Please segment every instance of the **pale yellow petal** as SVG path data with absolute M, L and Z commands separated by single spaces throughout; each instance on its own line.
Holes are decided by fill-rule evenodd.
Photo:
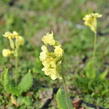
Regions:
M 48 33 L 44 36 L 43 36 L 42 40 L 44 44 L 55 45 L 55 41 L 53 37 L 53 33 Z

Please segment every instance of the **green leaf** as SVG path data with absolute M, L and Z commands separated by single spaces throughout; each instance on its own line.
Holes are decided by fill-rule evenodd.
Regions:
M 27 106 L 31 105 L 32 101 L 32 99 L 28 96 L 24 97 L 20 96 L 20 98 L 19 96 L 17 100 L 18 104 L 22 105 L 25 104 Z
M 99 77 L 101 80 L 105 79 L 108 74 L 108 71 L 107 70 L 103 72 L 99 75 Z
M 96 76 L 96 69 L 94 65 L 95 65 L 95 60 L 91 59 L 91 61 L 90 59 L 85 68 L 85 73 L 88 78 L 95 78 Z
M 57 93 L 56 96 L 56 98 L 58 109 L 73 109 L 73 106 L 71 102 L 69 96 L 68 98 L 68 94 L 65 93 L 64 90 L 63 90 L 60 88 Z
M 7 93 L 10 93 L 17 96 L 19 95 L 19 89 L 14 85 L 16 84 L 13 84 L 10 78 L 10 75 L 8 73 L 8 69 L 5 69 L 3 73 L 4 74 L 3 79 L 3 84 L 4 88 Z
M 18 89 L 20 89 L 20 93 L 25 92 L 31 88 L 33 81 L 32 74 L 30 72 L 26 74 L 22 79 L 18 86 Z
M 8 90 L 10 79 L 8 73 L 8 69 L 5 69 L 3 73 L 3 83 L 5 90 Z
M 33 80 L 32 76 L 30 72 L 25 75 L 21 80 L 21 81 L 18 85 L 13 83 L 11 79 L 9 74 L 8 73 L 8 69 L 5 69 L 3 73 L 3 83 L 4 89 L 5 89 L 7 93 L 11 93 L 12 94 L 18 96 L 22 94 L 22 92 L 25 92 L 32 86 Z

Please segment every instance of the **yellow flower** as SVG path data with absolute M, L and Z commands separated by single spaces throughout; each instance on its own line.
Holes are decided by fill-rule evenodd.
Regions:
M 40 54 L 40 60 L 43 61 L 47 58 L 48 49 L 47 48 L 44 44 L 41 48 L 42 50 L 42 52 Z
M 9 40 L 10 44 L 10 46 L 13 50 L 15 48 L 15 44 L 13 39 L 12 41 L 11 37 Z
M 16 42 L 16 46 L 19 46 L 24 44 L 24 40 L 23 37 L 19 36 L 18 38 L 17 36 Z
M 3 36 L 7 38 L 8 38 L 10 45 L 10 49 L 11 47 L 12 51 L 8 49 L 4 49 L 2 54 L 3 54 L 4 57 L 10 56 L 12 54 L 17 57 L 18 55 L 18 48 L 22 45 L 24 44 L 24 40 L 23 37 L 22 37 L 15 31 L 11 32 L 13 33 L 9 32 L 6 32 Z
M 13 37 L 12 33 L 10 32 L 6 32 L 3 36 L 9 39 L 12 39 Z
M 62 50 L 61 46 L 55 46 L 54 52 L 57 57 L 61 57 L 63 54 L 63 48 Z
M 6 32 L 3 36 L 9 39 L 10 45 L 12 49 L 15 49 L 15 47 L 19 47 L 19 46 L 24 44 L 24 40 L 23 37 L 22 37 L 15 31 L 11 32 L 13 33 L 9 32 Z
M 44 36 L 43 35 L 42 41 L 45 43 L 43 44 L 55 45 L 55 41 L 53 37 L 53 33 L 48 33 Z
M 82 19 L 84 20 L 84 24 L 87 26 L 89 26 L 92 31 L 95 32 L 96 32 L 97 26 L 97 18 L 103 17 L 102 16 L 102 15 L 98 13 L 92 13 L 87 15 Z
M 15 31 L 14 30 L 12 34 L 14 39 L 17 39 L 21 36 Z
M 42 42 L 43 41 L 45 45 L 44 44 L 41 48 L 42 52 L 40 54 L 40 59 L 41 61 L 43 66 L 44 66 L 42 70 L 43 72 L 44 70 L 45 75 L 47 75 L 53 80 L 58 79 L 56 78 L 61 79 L 63 78 L 61 76 L 59 70 L 61 63 L 61 59 L 63 58 L 61 58 L 63 55 L 63 51 L 61 47 L 60 43 L 58 43 L 58 42 L 54 40 L 53 35 L 53 33 L 49 34 L 48 32 L 47 35 L 46 35 L 42 38 Z M 49 47 L 46 45 L 49 45 L 53 47 L 54 49 L 54 51 L 48 51 L 50 50 L 46 47 Z
M 9 49 L 3 49 L 2 54 L 4 57 L 7 57 L 11 55 L 12 54 L 14 54 L 12 53 L 14 52 Z
M 6 32 L 3 36 L 9 39 L 15 39 L 19 37 L 19 34 L 15 31 L 12 32 L 14 33 L 8 32 Z
M 46 67 L 45 67 L 41 70 L 44 71 L 46 75 L 51 77 L 52 80 L 58 79 L 56 78 L 62 79 L 62 78 L 57 71 L 57 69 L 55 68 L 49 68 L 49 69 Z
M 53 68 L 57 67 L 56 66 L 56 59 L 52 57 L 48 57 L 43 61 L 42 65 L 43 63 L 44 67 Z

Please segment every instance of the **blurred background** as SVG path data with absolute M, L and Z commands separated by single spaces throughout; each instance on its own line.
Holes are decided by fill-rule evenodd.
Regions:
M 40 64 L 36 65 L 32 65 L 33 64 L 39 63 L 35 56 L 39 56 L 41 42 L 41 38 L 45 33 L 53 31 L 55 36 L 57 40 L 61 41 L 62 44 L 65 51 L 65 72 L 76 72 L 82 68 L 84 63 L 86 63 L 82 61 L 86 61 L 91 55 L 92 50 L 93 46 L 93 34 L 88 28 L 84 26 L 83 21 L 83 17 L 87 14 L 93 12 L 97 12 L 103 15 L 103 16 L 98 22 L 98 38 L 97 42 L 98 52 L 98 60 L 101 64 L 97 65 L 99 68 L 102 63 L 104 66 L 104 64 L 109 63 L 108 61 L 109 57 L 105 57 L 109 54 L 108 44 L 109 46 L 109 40 L 108 36 L 109 32 L 108 25 L 109 27 L 109 7 L 108 0 L 76 0 L 1 0 L 0 3 L 0 56 L 0 64 L 4 63 L 6 60 L 3 59 L 1 55 L 1 51 L 7 44 L 2 36 L 6 31 L 16 31 L 20 34 L 25 38 L 25 45 L 23 49 L 22 56 L 24 56 L 22 61 L 22 65 L 23 67 L 23 63 L 29 64 L 30 60 L 34 61 L 34 58 L 37 62 L 32 63 L 31 67 L 37 66 L 34 68 L 40 67 Z
M 3 65 L 7 66 L 11 69 L 14 65 L 14 63 L 12 59 L 11 62 L 13 65 L 10 66 L 10 63 L 8 63 L 8 59 L 4 59 L 2 56 L 2 49 L 6 47 L 8 45 L 7 41 L 3 38 L 3 34 L 8 31 L 17 31 L 20 35 L 24 37 L 25 41 L 25 45 L 21 48 L 20 55 L 20 64 L 19 64 L 22 75 L 24 74 L 30 69 L 32 70 L 35 80 L 37 88 L 34 90 L 36 90 L 40 87 L 46 86 L 47 81 L 43 79 L 46 78 L 50 81 L 43 73 L 41 70 L 42 66 L 40 61 L 39 58 L 40 51 L 40 47 L 42 44 L 41 40 L 42 36 L 48 32 L 54 32 L 55 39 L 59 40 L 62 43 L 64 51 L 64 62 L 63 66 L 64 66 L 63 70 L 66 75 L 71 75 L 66 77 L 70 80 L 72 78 L 74 73 L 79 73 L 83 69 L 86 64 L 88 59 L 92 56 L 93 44 L 93 35 L 94 35 L 83 23 L 83 18 L 86 14 L 94 12 L 98 12 L 104 16 L 102 18 L 98 20 L 97 41 L 97 64 L 96 66 L 99 71 L 104 71 L 105 69 L 109 69 L 109 0 L 0 0 L 0 70 L 1 70 L 3 69 Z M 57 86 L 56 83 L 51 81 L 50 85 L 56 84 L 53 86 Z

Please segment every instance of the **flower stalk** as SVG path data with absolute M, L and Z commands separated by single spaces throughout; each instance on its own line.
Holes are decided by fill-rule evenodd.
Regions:
M 21 36 L 15 31 L 11 32 L 13 33 L 9 32 L 6 32 L 3 36 L 9 40 L 10 48 L 8 49 L 3 49 L 2 53 L 4 57 L 8 57 L 12 56 L 15 57 L 15 70 L 14 73 L 15 71 L 14 78 L 17 83 L 18 76 L 19 78 L 18 65 L 18 58 L 19 54 L 18 54 L 20 46 L 24 44 L 24 40 L 22 36 Z
M 84 20 L 84 24 L 90 28 L 94 33 L 94 37 L 93 46 L 93 53 L 92 57 L 93 61 L 93 69 L 95 66 L 95 61 L 96 53 L 96 49 L 97 35 L 97 18 L 103 17 L 102 16 L 102 15 L 98 13 L 92 13 L 87 15 L 82 19 Z
M 63 68 L 61 68 L 62 66 L 61 64 L 63 60 L 63 49 L 61 48 L 61 44 L 55 40 L 54 41 L 53 33 L 48 33 L 44 36 L 43 36 L 42 40 L 44 44 L 41 48 L 42 50 L 42 52 L 40 54 L 40 59 L 44 67 L 42 70 L 44 71 L 45 75 L 49 76 L 52 80 L 53 80 L 57 79 L 62 80 L 63 84 L 63 86 L 65 93 L 65 98 L 67 109 L 70 109 L 67 99 L 68 97 L 68 93 L 66 81 L 64 75 L 62 73 L 60 75 L 60 71 L 61 73 L 62 71 Z M 51 50 L 49 50 L 49 46 L 50 47 L 54 48 Z
M 68 90 L 66 81 L 64 75 L 62 77 L 63 83 L 63 87 L 65 92 L 65 96 L 66 100 L 65 98 L 67 109 L 70 109 L 67 99 L 69 97 L 68 94 Z
M 15 80 L 17 80 L 19 76 L 18 69 L 18 48 L 16 48 L 15 55 L 15 78 L 14 76 Z
M 95 59 L 96 55 L 96 48 L 97 36 L 95 31 L 94 33 L 94 37 L 93 50 L 93 59 Z

